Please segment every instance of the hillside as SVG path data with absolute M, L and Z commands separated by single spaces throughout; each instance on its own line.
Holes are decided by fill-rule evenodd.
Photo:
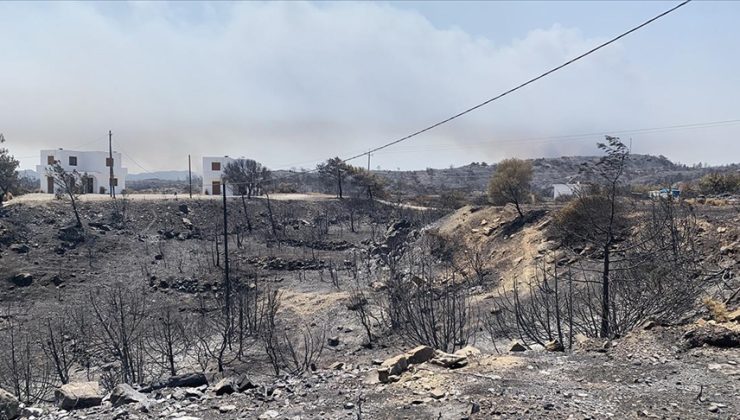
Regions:
M 388 188 L 394 192 L 399 192 L 405 195 L 438 194 L 446 191 L 481 192 L 486 190 L 489 181 L 496 168 L 496 164 L 474 163 L 456 168 L 403 171 L 375 170 L 374 173 L 386 179 Z M 739 170 L 740 166 L 736 164 L 722 167 L 692 167 L 674 163 L 662 156 L 640 155 L 631 155 L 623 180 L 631 184 L 656 186 L 696 180 L 711 171 Z M 566 183 L 581 180 L 585 181 L 578 172 L 584 164 L 595 163 L 600 159 L 596 156 L 570 156 L 555 158 L 540 158 L 531 160 L 534 169 L 533 186 L 536 192 L 549 196 L 552 192 L 552 183 Z M 300 191 L 331 191 L 331 188 L 323 184 L 316 173 L 293 173 L 286 171 L 275 171 L 275 178 L 286 178 L 285 184 L 289 184 Z

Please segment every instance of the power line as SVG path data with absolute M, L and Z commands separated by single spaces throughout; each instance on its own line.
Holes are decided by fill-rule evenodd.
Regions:
M 419 135 L 456 119 L 516 91 L 545 77 L 599 50 L 615 42 L 686 5 L 693 0 L 686 0 L 681 3 L 668 10 L 609 40 L 576 57 L 533 78 L 496 96 L 476 105 L 445 119 L 403 137 L 354 156 L 344 159 L 344 162 L 346 162 L 389 147 L 408 140 Z
M 604 130 L 597 132 L 551 136 L 501 140 L 492 140 L 476 142 L 467 142 L 460 144 L 433 144 L 429 147 L 419 148 L 395 149 L 393 153 L 404 152 L 437 151 L 461 149 L 468 148 L 475 145 L 496 144 L 537 143 L 542 143 L 552 141 L 579 141 L 592 138 L 594 136 L 608 134 L 614 135 L 631 134 L 650 134 L 668 131 L 675 131 L 693 129 L 700 129 L 729 126 L 739 124 L 740 119 L 688 124 L 638 129 Z M 382 154 L 390 152 L 386 151 L 380 153 Z

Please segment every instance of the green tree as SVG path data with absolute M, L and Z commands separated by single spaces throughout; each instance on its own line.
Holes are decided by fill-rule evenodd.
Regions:
M 2 207 L 3 200 L 5 196 L 18 182 L 18 176 L 17 169 L 19 165 L 19 161 L 12 156 L 7 148 L 0 147 L 0 207 Z M 0 133 L 0 144 L 4 143 L 5 139 L 2 133 Z
M 365 192 L 367 199 L 372 200 L 375 198 L 384 198 L 386 195 L 384 179 L 362 168 L 353 168 L 352 177 L 352 183 L 358 186 L 361 190 Z
M 227 164 L 224 169 L 224 179 L 231 184 L 232 190 L 240 195 L 242 203 L 248 231 L 252 232 L 252 226 L 247 207 L 246 199 L 251 199 L 252 195 L 258 195 L 262 193 L 264 184 L 268 182 L 271 176 L 271 172 L 260 163 L 250 159 L 237 159 Z
M 502 205 L 513 202 L 520 217 L 524 217 L 520 205 L 526 200 L 531 188 L 531 182 L 533 174 L 533 169 L 531 163 L 520 159 L 505 159 L 497 165 L 496 170 L 490 181 L 488 191 L 489 197 L 492 203 L 496 205 Z
M 740 191 L 740 174 L 728 172 L 726 173 L 712 172 L 702 177 L 699 181 L 699 188 L 702 194 L 712 194 L 735 193 Z

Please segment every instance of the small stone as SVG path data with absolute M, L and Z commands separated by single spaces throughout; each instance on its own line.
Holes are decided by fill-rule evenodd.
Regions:
M 338 337 L 334 336 L 333 337 L 329 337 L 327 341 L 329 346 L 335 347 L 339 345 L 340 343 L 340 341 Z
M 279 412 L 278 412 L 274 410 L 269 410 L 261 414 L 258 418 L 261 420 L 265 420 L 277 418 L 279 416 Z
M 518 342 L 514 342 L 510 348 L 509 352 L 523 352 L 527 350 L 522 344 Z
M 445 397 L 446 393 L 446 392 L 436 388 L 431 391 L 430 392 L 430 396 L 435 399 L 441 399 Z
M 218 409 L 220 413 L 227 413 L 236 410 L 236 406 L 234 405 L 223 405 L 218 407 Z
M 713 403 L 709 405 L 708 409 L 709 411 L 714 413 L 719 412 L 720 408 L 717 404 Z
M 355 406 L 355 404 L 351 402 L 346 402 L 344 405 L 344 409 L 353 409 Z

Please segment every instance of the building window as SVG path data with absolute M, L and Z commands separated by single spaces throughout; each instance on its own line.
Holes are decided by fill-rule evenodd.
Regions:
M 55 162 L 54 156 L 53 155 L 49 155 L 48 157 L 47 155 L 47 164 L 49 165 L 53 165 Z
M 77 166 L 77 157 L 75 156 L 69 156 L 69 166 Z
M 220 171 L 221 169 L 221 163 L 219 162 L 212 162 L 211 165 L 211 170 L 214 171 Z
M 221 192 L 221 185 L 220 181 L 212 181 L 212 194 L 215 195 L 220 194 Z

